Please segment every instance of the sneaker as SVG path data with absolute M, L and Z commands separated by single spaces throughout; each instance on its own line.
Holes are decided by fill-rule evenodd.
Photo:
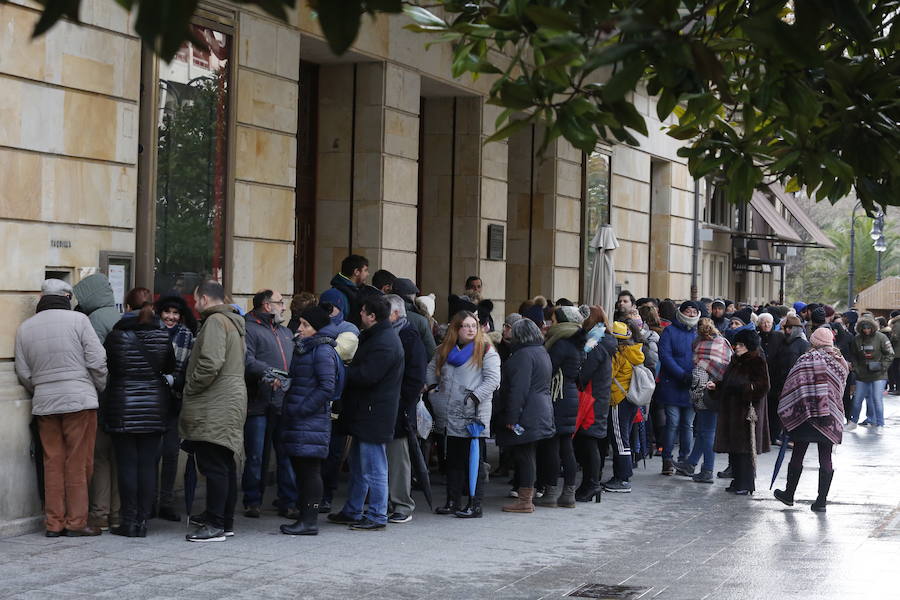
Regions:
M 384 530 L 387 526 L 384 524 L 375 522 L 368 518 L 364 518 L 349 525 L 350 530 L 367 531 L 375 531 Z
M 201 514 L 189 516 L 189 525 L 196 527 L 203 527 L 206 525 L 205 514 Z M 226 537 L 234 537 L 235 533 L 233 529 L 233 525 L 226 525 L 224 528 L 224 533 Z
M 670 476 L 674 474 L 675 470 L 673 461 L 669 459 L 663 459 L 661 474 L 663 475 Z
M 693 476 L 695 472 L 696 466 L 689 463 L 685 461 L 679 461 L 674 464 L 674 469 L 676 474 L 689 477 Z
M 724 479 L 729 479 L 733 477 L 733 472 L 730 464 L 725 470 L 717 472 L 717 478 Z
M 102 531 L 108 531 L 110 527 L 108 518 L 104 518 L 96 517 L 91 516 L 88 521 L 88 526 L 94 528 L 98 529 Z
M 328 522 L 341 525 L 352 525 L 357 524 L 363 519 L 356 519 L 349 516 L 342 512 L 335 513 L 329 514 L 326 518 Z
M 508 492 L 507 497 L 510 498 L 518 498 L 518 492 L 516 488 L 513 488 Z
M 534 496 L 535 499 L 538 499 L 543 497 L 544 493 L 545 492 L 535 489 Z M 518 494 L 516 496 L 518 499 Z
M 301 515 L 299 510 L 295 506 L 290 508 L 280 508 L 278 511 L 278 515 L 289 520 L 295 521 L 300 519 Z
M 631 493 L 631 486 L 629 482 L 619 480 L 615 478 L 613 478 L 602 484 L 603 490 L 608 492 L 619 493 Z
M 856 423 L 852 421 L 848 421 L 845 425 L 844 427 L 844 431 L 853 431 L 858 428 L 857 427 L 857 423 Z
M 208 525 L 201 526 L 203 527 L 198 527 L 194 532 L 186 535 L 185 539 L 190 542 L 224 542 L 227 536 L 225 531 Z
M 388 519 L 389 523 L 401 524 L 410 522 L 412 519 L 412 515 L 405 515 L 399 512 L 395 512 L 390 515 Z
M 858 423 L 859 426 L 864 427 L 868 427 L 873 424 L 866 419 L 862 422 Z
M 329 514 L 332 509 L 332 505 L 331 501 L 326 500 L 322 500 L 319 504 L 318 510 L 319 514 Z
M 714 483 L 714 479 L 713 474 L 711 470 L 701 470 L 700 472 L 693 475 L 692 478 L 693 481 L 699 483 L 705 483 L 710 484 Z

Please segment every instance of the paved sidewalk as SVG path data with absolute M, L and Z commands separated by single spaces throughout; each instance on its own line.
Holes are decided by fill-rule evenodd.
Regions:
M 184 541 L 185 525 L 153 521 L 147 539 L 127 539 L 106 534 L 96 539 L 51 539 L 35 534 L 0 540 L 0 597 L 52 599 L 97 597 L 119 599 L 180 598 L 225 600 L 235 598 L 521 599 L 558 598 L 587 583 L 636 587 L 621 598 L 703 600 L 788 598 L 800 600 L 900 598 L 900 430 L 900 397 L 886 397 L 887 428 L 881 437 L 862 427 L 847 435 L 835 458 L 836 473 L 827 516 L 809 511 L 818 480 L 814 448 L 809 452 L 795 507 L 787 509 L 767 490 L 776 451 L 759 458 L 758 493 L 750 499 L 725 493 L 723 479 L 712 485 L 696 484 L 682 477 L 660 477 L 658 457 L 637 470 L 631 494 L 604 494 L 602 503 L 581 504 L 575 509 L 539 509 L 533 516 L 500 513 L 506 486 L 497 481 L 488 486 L 484 519 L 464 520 L 428 514 L 420 507 L 411 523 L 391 526 L 385 532 L 357 532 L 322 522 L 320 536 L 296 538 L 276 533 L 281 520 L 271 513 L 258 520 L 238 518 L 235 537 L 224 543 L 190 544 Z M 439 485 L 435 497 L 444 499 Z

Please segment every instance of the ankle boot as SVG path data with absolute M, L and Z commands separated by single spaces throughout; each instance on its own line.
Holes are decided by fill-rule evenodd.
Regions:
M 145 538 L 147 535 L 148 528 L 147 524 L 147 520 L 141 520 L 136 525 L 136 529 L 137 537 Z
M 436 514 L 444 515 L 448 515 L 455 514 L 461 507 L 459 497 L 454 499 L 448 499 L 446 503 L 443 507 L 438 507 L 435 511 Z
M 124 521 L 118 526 L 110 529 L 111 534 L 126 537 L 139 537 L 139 524 L 133 521 Z
M 570 508 L 575 508 L 576 504 L 575 486 L 565 485 L 567 486 L 563 486 L 563 490 L 556 502 L 557 507 Z
M 786 489 L 784 491 L 780 490 L 775 490 L 774 495 L 776 499 L 777 499 L 787 506 L 793 506 L 794 502 L 794 496 L 802 471 L 802 466 L 796 468 L 789 465 L 788 469 Z
M 601 501 L 602 486 L 598 480 L 589 480 L 587 484 L 584 487 L 582 493 L 575 493 L 575 500 L 578 502 L 590 502 L 596 498 L 596 503 Z
M 318 504 L 305 504 L 302 509 L 300 518 L 294 523 L 289 525 L 285 524 L 280 526 L 280 531 L 285 534 L 290 535 L 318 535 L 317 521 L 319 512 Z
M 833 477 L 834 471 L 824 471 L 820 469 L 819 471 L 818 490 L 818 496 L 816 500 L 811 506 L 811 510 L 815 512 L 826 512 L 827 497 L 829 492 Z
M 560 489 L 558 485 L 551 485 L 546 487 L 543 496 L 534 502 L 535 506 L 548 507 L 558 507 L 557 499 L 560 493 Z
M 518 490 L 518 497 L 512 504 L 502 506 L 502 511 L 506 512 L 523 513 L 533 513 L 535 508 L 532 500 L 534 493 L 534 488 L 520 488 Z

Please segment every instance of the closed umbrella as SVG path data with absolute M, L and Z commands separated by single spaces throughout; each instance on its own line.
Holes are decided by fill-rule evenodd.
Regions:
M 615 285 L 615 271 L 612 252 L 620 246 L 611 225 L 606 224 L 600 227 L 590 243 L 590 247 L 595 253 L 589 282 L 587 304 L 601 305 L 608 314 L 612 314 L 616 298 Z
M 481 463 L 480 450 L 480 434 L 485 430 L 485 425 L 479 421 L 472 421 L 467 426 L 467 430 L 471 438 L 470 444 L 469 463 L 469 480 L 470 498 L 475 497 L 476 490 Z
M 789 436 L 786 430 L 782 428 L 781 439 L 781 444 L 777 458 L 774 467 L 772 478 L 770 485 L 770 490 L 772 489 L 784 460 L 789 443 Z
M 418 483 L 424 495 L 429 508 L 433 510 L 432 492 L 428 467 L 423 454 L 422 449 L 417 437 L 414 432 L 410 432 L 407 437 L 410 458 L 412 469 L 412 473 Z
M 184 472 L 184 489 L 185 507 L 188 526 L 191 524 L 191 514 L 198 478 L 197 474 L 196 461 L 193 446 L 188 440 L 182 441 L 182 449 L 187 452 L 188 456 Z

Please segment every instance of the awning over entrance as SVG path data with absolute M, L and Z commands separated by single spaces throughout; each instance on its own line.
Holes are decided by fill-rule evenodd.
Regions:
M 776 243 L 783 242 L 788 244 L 804 242 L 790 225 L 779 213 L 774 206 L 762 192 L 756 191 L 753 194 L 750 205 L 773 231 Z M 773 236 L 765 236 L 771 240 Z
M 774 183 L 769 185 L 769 189 L 775 198 L 780 201 L 812 239 L 812 244 L 808 243 L 804 244 L 812 247 L 827 248 L 834 248 L 835 246 L 828 237 L 812 220 L 804 211 L 792 195 L 786 192 L 780 184 Z

